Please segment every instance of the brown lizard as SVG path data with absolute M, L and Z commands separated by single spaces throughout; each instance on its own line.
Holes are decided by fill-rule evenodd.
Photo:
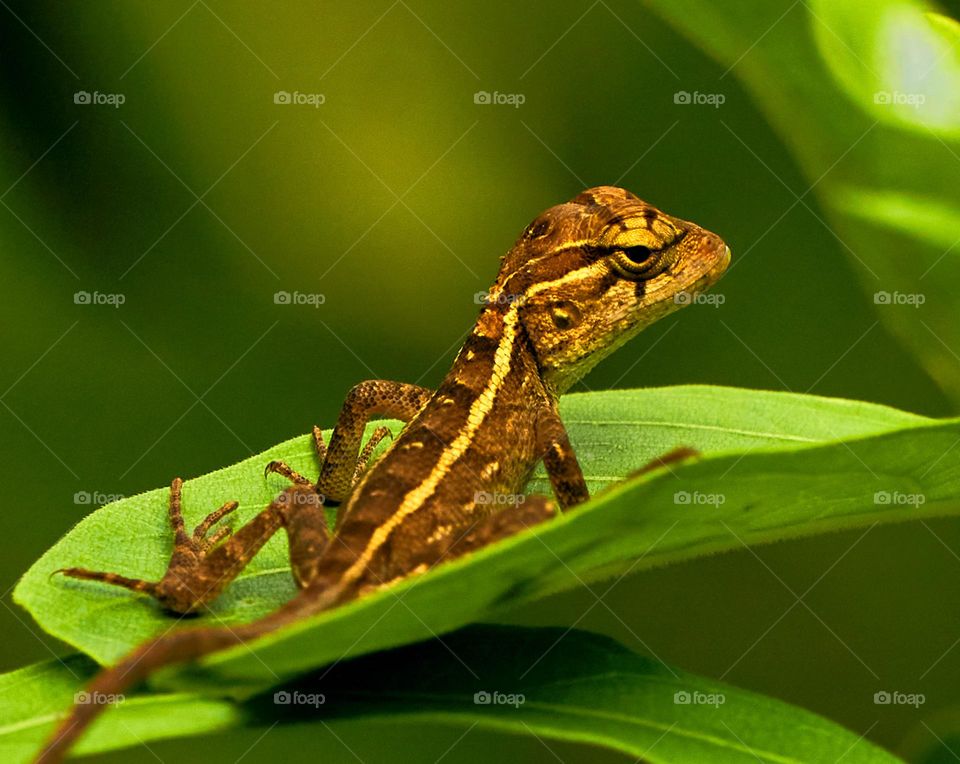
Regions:
M 321 473 L 314 483 L 277 461 L 266 469 L 287 476 L 294 484 L 234 534 L 225 527 L 208 536 L 211 527 L 237 507 L 233 502 L 221 506 L 188 535 L 181 514 L 181 479 L 172 481 L 168 506 L 175 544 L 166 575 L 156 583 L 76 567 L 60 571 L 72 577 L 109 583 L 154 596 L 166 610 L 181 614 L 199 611 L 216 598 L 274 533 L 283 527 L 288 537 L 290 563 L 299 594 L 268 616 L 243 626 L 187 628 L 149 641 L 91 680 L 89 696 L 116 695 L 162 666 L 189 661 L 255 638 L 533 526 L 588 499 L 588 489 L 557 408 L 558 397 L 610 352 L 717 280 L 729 264 L 730 251 L 716 234 L 663 213 L 619 187 L 596 187 L 538 216 L 506 255 L 473 330 L 437 391 L 385 380 L 361 382 L 349 392 L 327 447 L 318 428 L 313 428 Z M 76 704 L 39 755 L 38 762 L 58 762 L 100 709 L 98 704 Z M 542 459 L 556 499 L 536 495 L 493 512 L 479 494 L 519 494 Z M 376 415 L 406 421 L 404 429 L 372 466 L 366 467 L 377 444 L 389 433 L 382 427 L 360 448 L 366 423 Z M 339 504 L 335 527 L 329 530 L 323 507 L 325 499 Z M 693 453 L 680 448 L 643 468 L 649 469 Z

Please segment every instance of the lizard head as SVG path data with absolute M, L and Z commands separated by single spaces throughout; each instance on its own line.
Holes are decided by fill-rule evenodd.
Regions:
M 489 301 L 493 310 L 516 310 L 548 386 L 559 395 L 589 371 L 595 364 L 653 322 L 694 300 L 695 296 L 718 280 L 729 264 L 730 252 L 722 239 L 692 223 L 665 214 L 623 189 L 606 186 L 586 190 L 570 201 L 547 210 L 529 225 L 505 258 Z

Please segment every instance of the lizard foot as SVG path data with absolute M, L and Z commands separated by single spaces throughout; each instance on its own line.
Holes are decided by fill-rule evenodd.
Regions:
M 211 535 L 210 530 L 214 525 L 237 509 L 238 503 L 234 501 L 228 502 L 206 516 L 189 535 L 185 531 L 181 512 L 182 492 L 182 480 L 176 477 L 171 484 L 169 503 L 169 517 L 174 533 L 174 549 L 165 575 L 158 581 L 150 581 L 123 576 L 112 572 L 92 570 L 80 567 L 66 567 L 53 572 L 77 579 L 102 582 L 152 596 L 168 609 L 180 613 L 192 612 L 205 596 L 197 597 L 192 594 L 192 585 L 203 578 L 196 574 L 209 553 L 221 541 L 233 532 L 229 526 L 220 527 Z M 189 593 L 187 597 L 182 596 L 184 592 Z

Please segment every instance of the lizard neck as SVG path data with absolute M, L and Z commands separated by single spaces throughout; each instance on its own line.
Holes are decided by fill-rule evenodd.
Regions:
M 520 317 L 520 302 L 488 307 L 481 314 L 437 392 L 438 397 L 443 393 L 459 393 L 463 403 L 473 407 L 473 416 L 487 418 L 496 400 L 517 395 L 520 389 L 528 388 L 532 385 L 545 390 L 536 361 L 536 357 Z

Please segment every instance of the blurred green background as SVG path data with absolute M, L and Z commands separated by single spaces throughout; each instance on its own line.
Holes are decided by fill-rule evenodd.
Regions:
M 875 401 L 933 416 L 957 414 L 958 355 L 924 363 L 888 314 L 882 318 L 863 282 L 876 253 L 829 229 L 838 217 L 812 183 L 831 166 L 942 165 L 936 193 L 960 188 L 956 141 L 936 135 L 905 155 L 870 155 L 872 138 L 853 144 L 860 130 L 811 170 L 804 124 L 779 130 L 762 95 L 787 92 L 782 73 L 762 63 L 796 61 L 792 77 L 827 82 L 826 65 L 815 66 L 816 2 L 716 2 L 721 18 L 753 18 L 741 41 L 715 20 L 658 2 L 444 3 L 432 0 L 363 3 L 176 1 L 70 4 L 3 0 L 0 87 L 0 337 L 0 468 L 6 492 L 0 513 L 3 671 L 68 650 L 39 632 L 10 601 L 9 590 L 34 559 L 108 494 L 127 495 L 229 464 L 317 424 L 331 425 L 347 388 L 364 377 L 437 384 L 478 311 L 473 295 L 489 286 L 501 255 L 535 214 L 591 185 L 621 184 L 657 206 L 722 234 L 735 254 L 720 309 L 702 305 L 669 317 L 593 372 L 578 390 L 699 383 L 799 391 Z M 787 543 L 636 575 L 618 584 L 598 607 L 590 590 L 564 594 L 511 615 L 515 623 L 570 625 L 610 634 L 641 653 L 811 708 L 916 761 L 953 761 L 943 742 L 960 733 L 960 522 L 945 519 Z M 162 760 L 228 762 L 271 758 L 382 761 L 609 761 L 621 758 L 596 750 L 474 731 L 350 722 L 323 736 L 315 728 L 151 745 Z M 884 689 L 926 694 L 921 709 L 874 706 L 873 692 Z M 816 102 L 840 97 L 838 86 L 791 105 L 817 126 Z M 723 106 L 674 103 L 679 90 L 723 94 Z M 277 291 L 324 295 L 322 306 L 276 304 Z M 523 95 L 523 105 L 474 103 L 478 90 Z M 274 103 L 278 92 L 324 95 L 322 105 Z M 123 95 L 123 105 L 75 103 L 79 92 Z M 77 292 L 122 296 L 123 305 L 76 303 Z M 96 761 L 155 761 L 146 749 L 98 757 Z M 930 302 L 952 311 L 960 294 L 930 295 Z M 884 236 L 886 254 L 909 251 L 900 237 Z M 731 67 L 709 43 L 741 51 Z M 870 14 L 870 4 L 849 3 L 854 12 Z M 942 6 L 956 18 L 960 2 Z

